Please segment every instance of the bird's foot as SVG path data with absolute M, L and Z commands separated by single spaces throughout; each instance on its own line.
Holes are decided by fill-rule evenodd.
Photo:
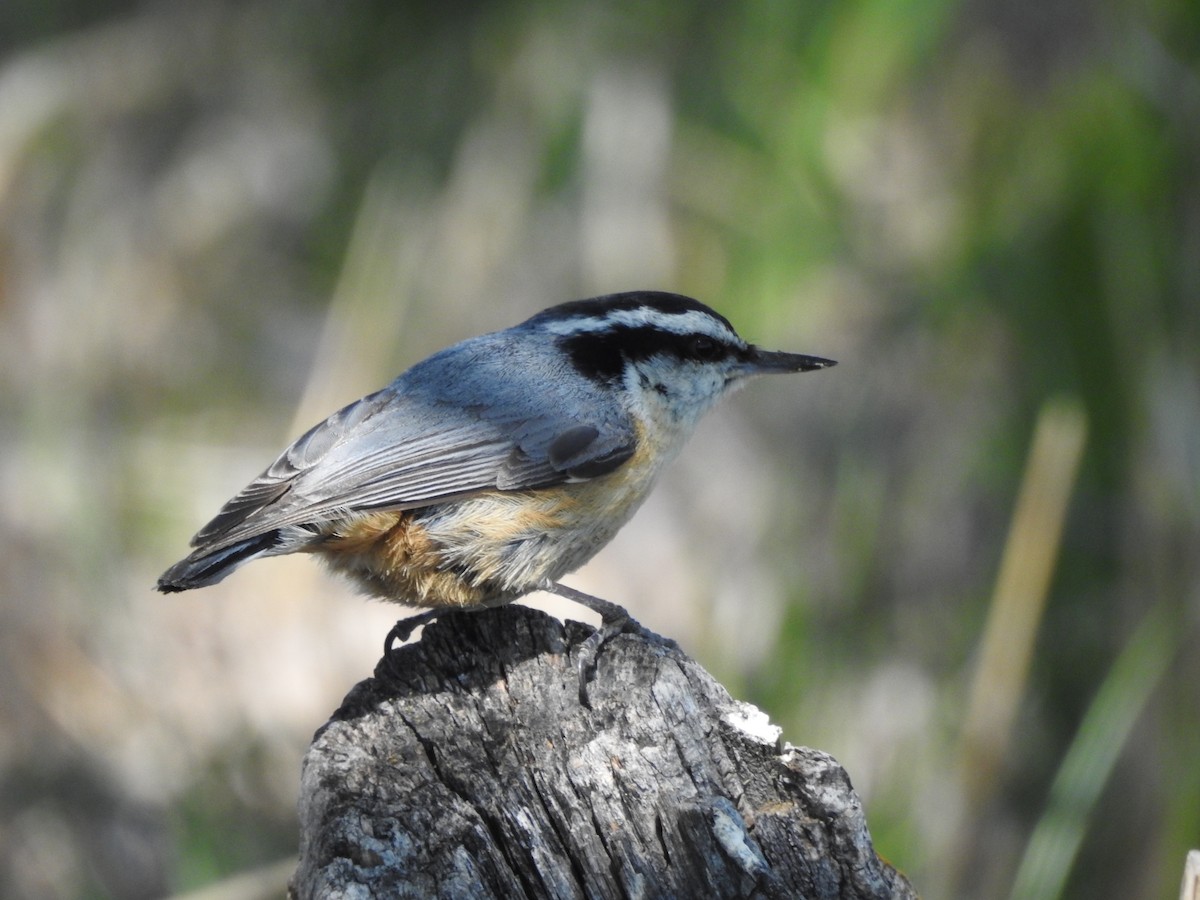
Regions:
M 622 606 L 555 582 L 544 586 L 546 591 L 579 603 L 601 616 L 601 625 L 580 645 L 577 655 L 578 687 L 581 705 L 590 708 L 587 691 L 587 684 L 596 668 L 598 657 L 606 643 L 620 634 L 627 633 L 635 634 L 649 641 L 671 649 L 678 649 L 677 642 L 661 636 L 643 626 L 626 611 Z
M 393 659 L 393 652 L 402 644 L 408 640 L 415 629 L 427 624 L 437 618 L 444 610 L 434 609 L 398 620 L 385 637 L 384 646 L 384 658 L 390 664 Z

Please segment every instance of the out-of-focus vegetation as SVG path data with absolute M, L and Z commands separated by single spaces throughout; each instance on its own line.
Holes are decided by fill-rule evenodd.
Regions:
M 162 598 L 149 587 L 216 507 L 305 427 L 437 347 L 574 297 L 639 287 L 681 290 L 721 308 L 752 341 L 840 359 L 837 370 L 752 386 L 709 421 L 638 519 L 573 582 L 626 603 L 783 725 L 787 739 L 831 751 L 851 772 L 879 847 L 930 897 L 1154 897 L 1175 891 L 1186 848 L 1200 842 L 1200 169 L 1200 4 L 1179 0 L 1141 4 L 946 2 L 495 4 L 5 2 L 0 17 L 0 897 L 149 897 L 202 887 L 285 859 L 295 851 L 294 797 L 305 743 L 351 685 L 369 673 L 394 610 L 363 603 L 305 559 L 261 562 L 208 591 Z

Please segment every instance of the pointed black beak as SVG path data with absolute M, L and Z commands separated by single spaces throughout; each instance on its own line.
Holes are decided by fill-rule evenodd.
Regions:
M 750 346 L 748 354 L 738 368 L 737 374 L 742 377 L 748 377 L 765 374 L 780 374 L 802 372 L 826 368 L 836 365 L 835 361 L 815 356 L 777 351 L 764 350 L 755 346 Z

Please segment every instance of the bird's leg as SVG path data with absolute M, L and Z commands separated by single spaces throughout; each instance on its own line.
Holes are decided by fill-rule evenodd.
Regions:
M 619 605 L 555 582 L 550 582 L 542 587 L 548 592 L 580 604 L 601 616 L 601 626 L 590 635 L 579 648 L 577 668 L 579 681 L 579 697 L 581 705 L 590 707 L 587 695 L 587 683 L 596 666 L 597 659 L 604 645 L 611 639 L 624 632 L 634 633 L 670 648 L 678 648 L 674 641 L 662 637 L 644 627 Z
M 543 586 L 544 590 L 584 606 L 601 616 L 603 624 L 628 624 L 638 627 L 642 627 L 629 614 L 625 608 L 619 605 L 590 594 L 585 593 L 557 582 L 549 582 Z

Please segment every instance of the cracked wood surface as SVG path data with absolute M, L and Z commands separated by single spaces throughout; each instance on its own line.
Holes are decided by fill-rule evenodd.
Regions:
M 301 858 L 290 887 L 295 897 L 627 898 L 690 897 L 904 898 L 916 896 L 904 878 L 874 854 L 860 804 L 843 769 L 823 752 L 781 744 L 776 730 L 756 708 L 736 701 L 684 653 L 629 633 L 606 644 L 588 691 L 591 709 L 579 704 L 574 652 L 592 629 L 517 605 L 444 616 L 426 628 L 421 640 L 398 649 L 378 664 L 375 675 L 354 687 L 330 721 L 317 733 L 304 762 L 300 802 Z

